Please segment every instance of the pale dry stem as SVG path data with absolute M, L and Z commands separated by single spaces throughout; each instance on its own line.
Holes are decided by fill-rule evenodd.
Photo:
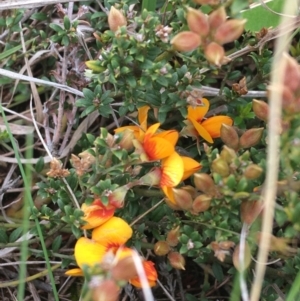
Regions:
M 278 93 L 271 91 L 269 104 L 270 106 L 268 127 L 267 160 L 267 171 L 265 184 L 265 188 L 263 193 L 264 207 L 262 225 L 262 237 L 260 241 L 257 261 L 265 263 L 267 260 L 270 242 L 270 234 L 272 231 L 276 196 L 277 188 L 276 184 L 278 177 L 279 157 L 280 137 L 277 124 L 281 118 L 282 96 Z M 285 32 L 285 34 L 279 36 L 276 42 L 276 48 L 272 66 L 271 81 L 272 86 L 276 86 L 282 84 L 283 80 L 283 72 L 278 72 L 278 67 L 282 58 L 282 54 L 288 49 L 290 32 Z M 256 263 L 255 271 L 255 275 L 250 297 L 250 301 L 256 301 L 260 300 L 260 297 L 262 285 L 266 268 L 265 264 Z M 293 0 L 286 0 L 284 8 L 283 15 L 291 15 L 293 11 Z M 282 25 L 287 23 L 291 20 L 286 17 L 283 17 L 281 23 Z M 285 66 L 281 65 L 283 71 Z

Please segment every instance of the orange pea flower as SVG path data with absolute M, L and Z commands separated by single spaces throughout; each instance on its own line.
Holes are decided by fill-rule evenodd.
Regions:
M 130 227 L 128 223 L 121 218 L 117 217 L 114 216 L 105 223 L 102 225 L 96 228 L 92 231 L 92 239 L 97 242 L 108 247 L 120 246 L 125 244 L 131 237 L 133 232 L 131 227 Z
M 157 272 L 152 261 L 144 261 L 142 262 L 144 269 L 150 288 L 156 285 L 156 282 L 158 277 Z M 128 281 L 133 285 L 138 288 L 142 288 L 142 285 L 139 277 L 137 276 L 133 278 Z
M 173 152 L 170 156 L 166 158 L 161 161 L 161 167 L 156 167 L 149 172 L 140 179 L 140 185 L 156 186 L 165 187 L 174 187 L 182 181 L 186 179 L 201 168 L 201 164 L 200 164 L 192 158 L 181 156 L 176 152 Z
M 158 133 L 156 133 L 161 123 L 156 123 L 148 128 L 141 142 L 137 140 L 133 142 L 138 154 L 140 154 L 140 157 L 143 162 L 159 160 L 163 159 L 169 156 L 175 152 L 175 146 L 179 136 L 178 132 L 174 130 L 163 131 Z
M 115 211 L 115 207 L 111 206 L 106 206 L 102 203 L 100 199 L 96 199 L 89 205 L 83 203 L 80 209 L 84 212 L 84 216 L 82 218 L 87 224 L 83 225 L 81 229 L 91 229 L 99 226 L 104 223 L 108 220 L 113 216 Z
M 66 275 L 73 276 L 83 276 L 82 269 L 83 265 L 86 265 L 92 267 L 102 262 L 105 255 L 107 251 L 111 251 L 114 253 L 116 253 L 119 247 L 123 245 L 131 238 L 132 234 L 132 230 L 130 226 L 123 219 L 116 217 L 112 217 L 106 222 L 100 226 L 94 229 L 92 233 L 92 239 L 84 237 L 79 238 L 76 243 L 75 246 L 74 254 L 76 262 L 79 268 L 73 269 L 66 272 Z
M 150 108 L 149 106 L 144 106 L 138 109 L 138 117 L 139 125 L 127 126 L 120 127 L 114 130 L 115 134 L 120 133 L 126 130 L 130 130 L 133 131 L 136 140 L 137 139 L 139 141 L 143 141 L 144 136 L 147 129 L 147 120 L 148 112 Z
M 174 187 L 179 184 L 183 176 L 184 172 L 184 164 L 182 158 L 178 153 L 174 151 L 171 155 L 161 161 L 161 172 L 162 170 L 160 181 L 160 186 L 163 187 L 163 186 L 170 187 Z
M 204 117 L 208 111 L 210 105 L 208 99 L 202 98 L 203 106 L 194 107 L 192 106 L 188 106 L 188 112 L 187 119 L 185 122 L 187 126 L 182 130 L 181 134 L 185 136 L 189 136 L 196 137 L 200 136 L 209 143 L 213 143 L 213 138 L 217 138 L 220 137 L 220 132 L 222 124 L 231 125 L 233 124 L 233 120 L 230 117 L 222 115 L 218 116 L 210 117 L 206 119 Z

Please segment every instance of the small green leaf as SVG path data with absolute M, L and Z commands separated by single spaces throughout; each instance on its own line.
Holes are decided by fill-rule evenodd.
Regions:
M 37 164 L 35 165 L 35 169 L 37 173 L 41 173 L 43 171 L 44 167 L 44 158 L 42 157 L 41 156 L 38 160 Z
M 69 18 L 67 17 L 69 16 L 64 16 L 64 27 L 66 30 L 70 30 L 71 26 L 71 23 Z
M 52 244 L 52 250 L 53 252 L 57 252 L 59 249 L 61 245 L 62 241 L 62 236 L 60 235 L 56 237 L 55 238 Z
M 0 230 L 0 243 L 7 243 L 8 241 L 8 236 L 6 232 L 6 229 L 1 227 Z
M 14 230 L 13 230 L 9 237 L 9 242 L 14 242 L 19 238 L 21 237 L 23 230 L 22 228 L 18 228 Z
M 56 24 L 52 23 L 48 25 L 50 26 L 49 27 L 53 29 L 55 31 L 59 33 L 63 33 L 64 31 L 62 27 Z

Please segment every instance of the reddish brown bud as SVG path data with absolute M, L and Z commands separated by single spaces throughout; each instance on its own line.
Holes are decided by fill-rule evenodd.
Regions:
M 127 24 L 127 21 L 125 17 L 121 11 L 112 6 L 108 15 L 108 22 L 110 30 L 115 32 L 117 31 L 119 27 L 128 25 Z
M 180 253 L 176 252 L 170 252 L 168 255 L 168 259 L 170 263 L 170 264 L 173 268 L 178 269 L 185 270 L 185 260 L 183 256 Z
M 245 246 L 244 253 L 242 256 L 243 260 L 243 264 L 241 266 L 240 257 L 240 245 L 237 245 L 235 248 L 233 255 L 233 263 L 236 269 L 241 272 L 249 267 L 249 266 L 251 262 L 251 251 L 248 243 L 246 241 Z
M 269 110 L 269 106 L 266 102 L 259 100 L 253 99 L 252 104 L 253 112 L 255 113 L 256 117 L 266 122 L 267 122 L 268 118 Z
M 210 28 L 210 30 L 214 30 L 216 29 L 223 24 L 226 20 L 226 12 L 224 6 L 222 6 L 215 10 L 209 15 L 208 20 Z
M 171 44 L 172 44 L 175 50 L 180 51 L 186 52 L 194 50 L 200 46 L 201 44 L 201 39 L 200 35 L 196 34 L 195 32 L 189 31 L 183 31 L 178 34 L 171 40 Z
M 154 248 L 154 253 L 159 256 L 163 256 L 169 253 L 170 249 L 170 248 L 169 244 L 165 241 L 159 241 L 155 243 Z
M 254 146 L 259 143 L 262 137 L 263 132 L 264 128 L 254 128 L 247 130 L 240 138 L 240 147 L 243 148 L 249 148 Z
M 263 206 L 262 202 L 258 201 L 243 201 L 241 204 L 240 213 L 241 211 L 241 221 L 248 224 L 249 225 L 251 225 L 261 212 L 263 207 Z
M 239 145 L 239 138 L 237 133 L 234 127 L 224 124 L 222 124 L 220 132 L 220 136 L 225 145 L 232 149 L 237 150 Z
M 195 214 L 202 212 L 203 212 L 209 209 L 212 197 L 204 194 L 203 194 L 196 197 L 193 203 L 192 209 L 192 213 Z
M 284 53 L 282 59 L 281 64 L 285 65 L 284 78 L 284 83 L 283 81 L 284 86 L 288 88 L 292 91 L 294 92 L 298 90 L 299 90 L 300 74 L 300 69 L 298 64 L 296 60 L 286 53 Z
M 128 256 L 118 260 L 118 261 L 111 269 L 110 271 L 113 278 L 117 281 L 127 281 L 137 276 L 137 272 L 135 264 L 132 256 Z
M 194 174 L 194 182 L 197 189 L 209 195 L 214 195 L 215 191 L 215 184 L 212 178 L 212 177 L 207 174 L 203 173 L 198 173 Z
M 223 59 L 224 61 L 225 53 L 224 48 L 218 44 L 214 42 L 211 42 L 205 47 L 204 52 L 206 59 L 211 63 L 217 66 L 218 66 L 222 65 Z
M 118 286 L 115 282 L 114 280 L 108 279 L 101 282 L 97 285 L 93 284 L 91 290 L 92 300 L 95 301 L 117 301 L 119 298 L 119 294 L 120 290 Z
M 192 202 L 193 202 L 191 194 L 186 190 L 182 189 L 175 189 L 174 187 L 173 191 L 175 203 L 183 210 L 189 210 L 192 206 Z
M 177 246 L 178 242 L 179 244 L 180 227 L 179 226 L 175 228 L 168 232 L 166 240 L 169 245 L 173 247 Z
M 226 177 L 230 175 L 230 170 L 228 164 L 225 160 L 220 157 L 218 157 L 212 162 L 212 166 L 211 167 L 213 171 L 214 172 L 218 174 L 222 177 Z
M 199 35 L 204 36 L 204 37 L 208 35 L 209 31 L 208 16 L 203 13 L 200 11 L 192 8 L 188 8 L 187 17 L 187 22 L 189 29 Z
M 263 170 L 261 167 L 256 164 L 249 164 L 244 171 L 244 175 L 247 179 L 254 180 L 258 178 L 262 174 Z
M 215 33 L 214 36 L 214 41 L 221 45 L 231 42 L 239 38 L 241 34 L 242 34 L 244 30 L 244 26 L 247 20 L 243 20 L 233 19 L 227 21 L 217 28 Z

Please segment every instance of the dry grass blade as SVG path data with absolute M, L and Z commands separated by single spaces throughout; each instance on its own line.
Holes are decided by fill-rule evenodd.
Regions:
M 55 4 L 71 2 L 68 0 L 46 0 L 42 1 L 38 0 L 9 0 L 7 1 L 5 0 L 0 3 L 0 10 L 14 9 L 21 8 L 26 8 L 41 7 L 47 5 Z M 88 1 L 86 0 L 73 0 L 74 2 L 83 1 Z
M 34 128 L 30 126 L 21 125 L 12 123 L 9 123 L 10 129 L 12 133 L 12 134 L 17 135 L 23 135 L 32 134 L 34 130 Z M 0 131 L 5 131 L 6 129 L 6 127 L 1 117 L 0 120 Z
M 279 151 L 280 134 L 278 128 L 278 122 L 281 118 L 282 99 L 282 95 L 273 90 L 271 93 L 269 102 L 270 106 L 269 117 L 267 152 L 267 172 L 265 184 L 265 189 L 263 194 L 264 206 L 262 228 L 262 237 L 259 245 L 258 262 L 267 262 L 267 258 L 270 244 L 270 234 L 272 231 L 277 187 L 276 183 L 278 178 L 279 158 Z M 288 49 L 290 33 L 286 32 L 283 36 L 279 34 L 279 37 L 276 41 L 276 49 L 272 67 L 272 78 L 271 82 L 272 86 L 277 86 L 283 82 L 283 72 L 278 72 L 278 66 L 281 66 L 281 70 L 285 70 L 285 66 L 281 64 L 282 54 Z M 250 300 L 255 301 L 259 300 L 265 272 L 267 265 L 256 263 L 256 274 L 252 288 Z M 291 15 L 295 8 L 294 5 L 295 1 L 289 0 L 285 2 L 283 15 Z M 283 16 L 281 24 L 285 25 L 291 21 Z
M 69 87 L 65 85 L 58 84 L 54 82 L 48 81 L 43 80 L 28 76 L 19 74 L 19 73 L 14 72 L 3 69 L 0 68 L 0 75 L 2 75 L 10 78 L 15 79 L 23 80 L 29 82 L 34 82 L 38 84 L 54 87 L 71 93 L 81 97 L 84 97 L 83 93 L 80 91 L 76 89 Z

